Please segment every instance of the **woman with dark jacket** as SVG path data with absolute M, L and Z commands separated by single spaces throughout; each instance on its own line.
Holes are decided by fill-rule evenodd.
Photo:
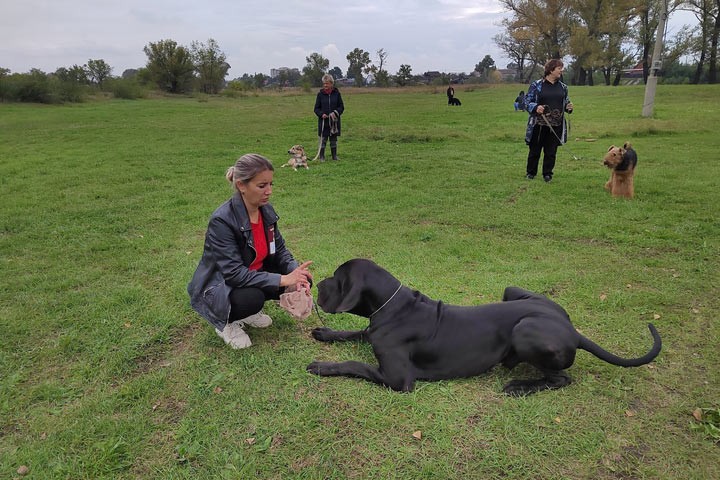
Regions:
M 325 74 L 322 78 L 323 88 L 318 92 L 314 108 L 314 112 L 318 118 L 318 135 L 320 138 L 319 159 L 322 163 L 326 160 L 324 154 L 328 137 L 330 140 L 331 153 L 333 160 L 340 160 L 337 156 L 337 138 L 341 132 L 340 118 L 344 111 L 344 105 L 340 92 L 334 86 L 334 80 L 331 75 Z
M 563 62 L 559 59 L 551 59 L 545 64 L 544 77 L 531 83 L 525 98 L 525 106 L 529 114 L 525 140 L 529 148 L 526 170 L 526 178 L 532 180 L 537 174 L 540 155 L 544 151 L 542 171 L 544 182 L 551 182 L 556 158 L 557 147 L 567 142 L 567 124 L 564 113 L 572 113 L 573 105 L 568 98 L 568 87 L 560 80 L 563 70 Z
M 203 255 L 188 287 L 192 308 L 207 320 L 230 347 L 237 349 L 251 346 L 251 340 L 243 329 L 244 325 L 262 328 L 267 327 L 272 323 L 272 318 L 260 311 L 267 299 L 277 299 L 286 288 L 309 291 L 312 277 L 308 269 L 309 261 L 299 266 L 286 246 L 277 226 L 278 217 L 269 201 L 272 190 L 274 168 L 267 159 L 257 154 L 246 154 L 227 170 L 226 177 L 236 189 L 235 195 L 216 209 L 211 216 L 206 234 Z

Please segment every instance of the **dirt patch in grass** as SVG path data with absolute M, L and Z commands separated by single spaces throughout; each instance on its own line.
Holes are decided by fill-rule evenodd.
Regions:
M 170 366 L 171 362 L 185 353 L 191 348 L 192 340 L 202 328 L 201 322 L 192 322 L 176 330 L 169 343 L 154 344 L 150 345 L 144 353 L 136 359 L 136 367 L 130 377 L 147 374 L 157 368 L 162 368 Z
M 528 190 L 529 186 L 530 185 L 524 185 L 520 187 L 519 186 L 517 193 L 512 197 L 508 200 L 508 204 L 514 204 L 522 194 Z

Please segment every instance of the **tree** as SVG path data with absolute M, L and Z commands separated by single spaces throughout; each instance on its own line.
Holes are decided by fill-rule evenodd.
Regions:
M 401 86 L 405 86 L 411 81 L 413 77 L 411 73 L 412 70 L 410 65 L 406 64 L 401 64 L 399 69 L 395 77 L 395 81 Z
M 150 43 L 143 49 L 148 58 L 146 67 L 159 88 L 172 93 L 180 93 L 190 90 L 194 68 L 191 55 L 187 48 L 180 46 L 173 40 L 161 40 L 155 43 Z
M 123 79 L 129 79 L 134 77 L 138 74 L 139 70 L 137 69 L 125 69 L 121 75 L 122 80 Z
M 375 82 L 378 87 L 388 87 L 390 84 L 390 76 L 387 70 L 379 70 L 375 75 Z
M 381 87 L 385 87 L 389 86 L 390 80 L 390 76 L 386 69 L 383 68 L 388 57 L 388 53 L 382 48 L 376 52 L 378 59 L 378 64 L 377 71 L 375 74 L 375 82 L 377 86 Z
M 571 0 L 573 7 L 573 19 L 570 29 L 570 38 L 569 42 L 570 52 L 574 56 L 572 84 L 583 86 L 588 78 L 591 86 L 593 83 L 592 68 L 601 52 L 602 47 L 600 39 L 603 34 L 604 19 L 601 17 L 608 14 L 608 0 Z
M 253 77 L 253 83 L 255 87 L 255 88 L 260 89 L 264 87 L 267 78 L 264 74 L 260 73 L 256 73 Z
M 290 86 L 296 86 L 299 84 L 301 77 L 299 70 L 295 68 L 292 68 L 287 71 L 287 81 Z
M 88 75 L 91 81 L 96 84 L 101 88 L 103 87 L 103 82 L 111 75 L 112 69 L 104 60 L 100 59 L 94 60 L 89 58 L 87 65 L 87 69 Z
M 699 54 L 695 72 L 693 78 L 689 81 L 694 84 L 699 83 L 702 75 L 704 65 L 709 49 L 709 40 L 712 36 L 713 24 L 713 12 L 717 7 L 715 0 L 684 0 L 679 8 L 693 13 L 699 22 L 699 36 L 696 40 L 695 52 Z
M 324 58 L 321 54 L 315 52 L 306 58 L 307 63 L 303 70 L 303 74 L 305 78 L 310 84 L 312 86 L 322 86 L 322 76 L 327 72 L 329 65 L 329 60 Z
M 720 33 L 720 0 L 714 0 L 714 7 L 712 15 L 713 25 L 711 32 L 710 39 L 709 64 L 708 83 L 712 84 L 717 83 L 717 64 L 718 44 Z
M 522 83 L 526 83 L 530 81 L 540 61 L 534 54 L 534 48 L 535 44 L 527 28 L 513 28 L 506 18 L 502 23 L 507 30 L 503 33 L 496 35 L 493 39 L 500 49 L 504 51 L 513 62 L 516 73 L 517 80 Z
M 490 78 L 490 73 L 496 70 L 495 62 L 490 55 L 486 55 L 479 63 L 475 65 L 474 71 L 477 71 L 483 81 L 488 81 Z
M 349 61 L 349 66 L 347 72 L 347 78 L 355 78 L 355 84 L 359 86 L 364 83 L 362 72 L 367 69 L 371 63 L 369 53 L 359 48 L 356 48 L 345 57 Z
M 55 75 L 57 77 L 62 81 L 82 85 L 88 85 L 90 82 L 88 78 L 88 70 L 83 66 L 76 65 L 76 64 L 69 68 L 61 67 L 56 70 Z
M 500 0 L 500 4 L 513 13 L 508 25 L 513 29 L 527 29 L 530 38 L 535 45 L 536 56 L 544 59 L 539 63 L 551 58 L 562 58 L 566 51 L 569 36 L 570 12 L 570 0 Z
M 222 89 L 224 81 L 230 66 L 226 61 L 226 56 L 220 49 L 218 44 L 214 39 L 210 38 L 206 44 L 197 42 L 193 42 L 191 46 L 191 55 L 195 71 L 198 77 L 200 88 L 204 93 L 212 94 L 217 93 Z
M 331 69 L 327 72 L 336 80 L 343 77 L 343 73 L 340 67 L 336 66 Z
M 661 10 L 660 3 L 666 0 L 640 0 L 636 15 L 638 19 L 634 29 L 637 32 L 636 39 L 640 52 L 643 68 L 643 79 L 646 84 L 649 73 L 652 50 L 654 48 L 655 34 L 658 24 Z
M 278 74 L 277 79 L 278 90 L 281 91 L 288 81 L 288 75 L 287 70 L 283 70 Z

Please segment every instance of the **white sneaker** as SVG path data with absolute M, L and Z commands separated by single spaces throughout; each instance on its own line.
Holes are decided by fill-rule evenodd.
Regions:
M 240 320 L 238 322 L 254 327 L 259 328 L 266 328 L 272 324 L 272 320 L 270 316 L 261 312 L 255 314 Z
M 216 329 L 216 333 L 233 349 L 241 349 L 249 347 L 253 344 L 252 343 L 249 337 L 242 327 L 242 323 L 238 321 L 226 325 L 223 331 Z

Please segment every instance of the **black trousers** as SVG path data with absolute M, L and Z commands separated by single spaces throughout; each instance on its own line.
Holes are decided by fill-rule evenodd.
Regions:
M 279 292 L 274 293 L 255 287 L 247 288 L 236 288 L 231 291 L 229 298 L 231 305 L 231 309 L 229 317 L 229 322 L 231 323 L 237 320 L 242 319 L 257 313 L 261 310 L 266 301 L 272 299 L 279 299 Z M 284 291 L 284 288 L 279 289 Z
M 561 144 L 558 140 L 562 133 L 562 126 L 553 127 L 556 137 L 550 127 L 546 126 L 536 125 L 533 130 L 530 144 L 529 145 L 529 151 L 526 169 L 526 173 L 533 176 L 537 175 L 539 161 L 542 151 L 544 152 L 542 171 L 543 176 L 548 176 L 552 177 L 556 159 L 557 148 Z

